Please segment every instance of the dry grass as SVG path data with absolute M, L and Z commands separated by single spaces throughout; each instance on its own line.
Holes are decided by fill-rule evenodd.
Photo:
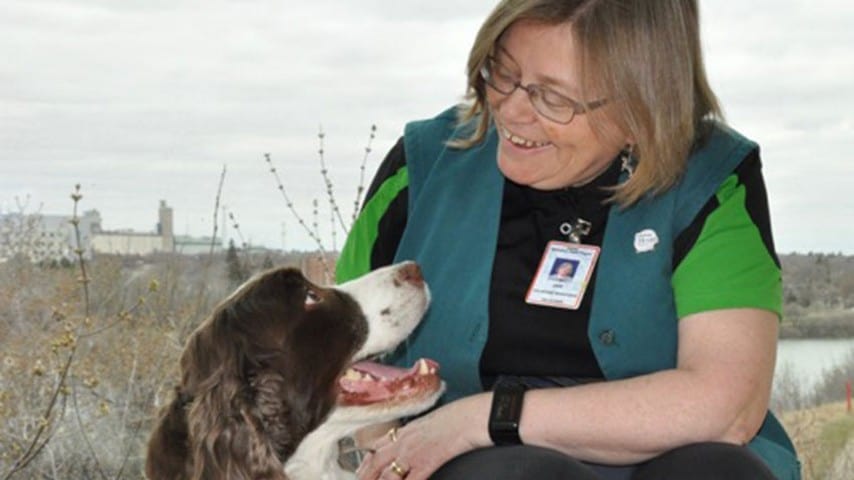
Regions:
M 804 480 L 854 480 L 854 469 L 849 469 L 854 453 L 854 414 L 846 412 L 846 402 L 835 402 L 816 407 L 782 413 L 781 420 L 795 445 L 802 463 Z
M 123 265 L 120 259 L 107 258 L 90 264 L 92 301 L 88 308 L 81 299 L 81 283 L 76 269 L 45 269 L 21 263 L 0 265 L 0 281 L 5 287 L 2 301 L 9 306 L 0 316 L 2 362 L 0 369 L 0 478 L 113 478 L 141 478 L 142 448 L 153 414 L 164 389 L 172 382 L 175 360 L 187 332 L 221 295 L 214 281 L 196 284 L 196 291 L 162 290 L 160 284 L 175 285 L 181 279 L 167 278 L 172 267 L 168 263 L 139 276 L 140 267 Z
M 89 302 L 85 304 L 79 268 L 43 268 L 25 261 L 0 263 L 0 446 L 0 479 L 142 478 L 144 446 L 155 415 L 174 383 L 178 357 L 187 336 L 231 289 L 223 256 L 196 258 L 166 255 L 142 259 L 101 257 L 87 263 Z M 273 258 L 275 265 L 300 265 L 302 255 Z M 262 261 L 247 262 L 261 266 Z

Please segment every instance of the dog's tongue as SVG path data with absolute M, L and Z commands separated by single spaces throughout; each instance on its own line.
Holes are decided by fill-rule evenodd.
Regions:
M 352 369 L 358 372 L 370 375 L 379 379 L 392 379 L 399 378 L 403 376 L 415 374 L 422 364 L 418 362 L 411 367 L 407 369 L 392 366 L 369 361 L 362 361 L 351 366 Z M 425 360 L 427 362 L 428 369 L 431 364 L 435 367 L 435 362 L 431 361 Z
M 438 363 L 429 359 L 420 359 L 411 367 L 407 369 L 395 367 L 367 361 L 359 362 L 351 366 L 339 381 L 341 392 L 340 403 L 348 405 L 364 405 L 388 400 L 397 396 L 407 396 L 411 393 L 418 390 L 419 386 L 426 384 L 437 378 Z

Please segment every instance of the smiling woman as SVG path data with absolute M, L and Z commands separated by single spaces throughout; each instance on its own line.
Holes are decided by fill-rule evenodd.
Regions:
M 628 137 L 621 138 L 615 125 L 607 124 L 601 127 L 610 134 L 602 136 L 595 133 L 586 114 L 590 105 L 604 105 L 604 100 L 580 103 L 571 99 L 568 92 L 580 92 L 577 81 L 573 79 L 573 72 L 579 69 L 565 67 L 578 65 L 578 55 L 571 39 L 570 23 L 544 28 L 541 23 L 521 22 L 510 27 L 504 34 L 496 47 L 496 57 L 487 61 L 486 72 L 494 72 L 483 82 L 488 86 L 486 98 L 497 129 L 501 136 L 498 155 L 498 167 L 507 178 L 519 184 L 529 186 L 539 190 L 552 190 L 569 186 L 577 187 L 588 183 L 605 171 L 622 148 L 633 143 Z M 521 82 L 527 77 L 550 86 L 529 83 L 525 87 Z M 510 83 L 514 88 L 503 90 L 496 87 L 500 83 Z M 555 62 L 555 58 L 566 59 L 566 63 Z M 551 121 L 539 122 L 539 115 Z
M 467 101 L 431 119 L 411 123 L 381 166 L 337 265 L 340 281 L 397 260 L 417 259 L 434 296 L 424 324 L 390 360 L 403 366 L 424 355 L 438 360 L 448 386 L 443 406 L 364 446 L 372 449 L 359 472 L 360 479 L 554 478 L 611 479 L 693 478 L 796 479 L 800 469 L 789 438 L 768 409 L 781 304 L 780 270 L 773 243 L 757 145 L 726 125 L 705 75 L 700 47 L 698 7 L 696 1 L 502 0 L 483 24 L 469 56 Z M 574 267 L 571 282 L 553 279 L 558 259 Z

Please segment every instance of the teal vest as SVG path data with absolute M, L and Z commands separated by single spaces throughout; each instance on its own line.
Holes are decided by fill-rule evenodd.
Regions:
M 408 343 L 391 358 L 396 363 L 410 365 L 416 358 L 429 357 L 438 361 L 448 388 L 447 401 L 483 390 L 479 378 L 479 360 L 487 337 L 489 286 L 499 224 L 504 180 L 496 164 L 497 134 L 491 128 L 483 142 L 466 150 L 445 147 L 446 140 L 462 133 L 457 130 L 455 109 L 449 109 L 434 119 L 407 124 L 404 141 L 409 180 L 409 207 L 407 223 L 395 260 L 418 260 L 433 295 L 432 307 Z M 718 124 L 710 137 L 689 159 L 687 171 L 678 184 L 662 195 L 645 199 L 628 209 L 611 208 L 597 268 L 597 284 L 608 288 L 595 288 L 588 334 L 595 355 L 606 379 L 620 379 L 676 367 L 677 320 L 671 284 L 673 240 L 692 220 L 729 174 L 757 145 L 729 129 Z M 793 447 L 784 430 L 769 412 L 758 436 L 749 444 L 773 469 L 778 478 L 788 480 L 801 478 Z M 659 240 L 653 250 L 637 253 L 634 243 L 637 232 L 652 230 Z

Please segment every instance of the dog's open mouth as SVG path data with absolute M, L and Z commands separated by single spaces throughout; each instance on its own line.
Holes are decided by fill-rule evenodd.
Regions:
M 378 403 L 401 402 L 415 397 L 419 397 L 433 393 L 440 387 L 441 383 L 438 373 L 439 367 L 438 363 L 432 360 L 421 358 L 413 366 L 407 369 L 384 365 L 368 361 L 359 362 L 351 366 L 339 380 L 340 392 L 338 402 L 342 405 L 366 405 Z

